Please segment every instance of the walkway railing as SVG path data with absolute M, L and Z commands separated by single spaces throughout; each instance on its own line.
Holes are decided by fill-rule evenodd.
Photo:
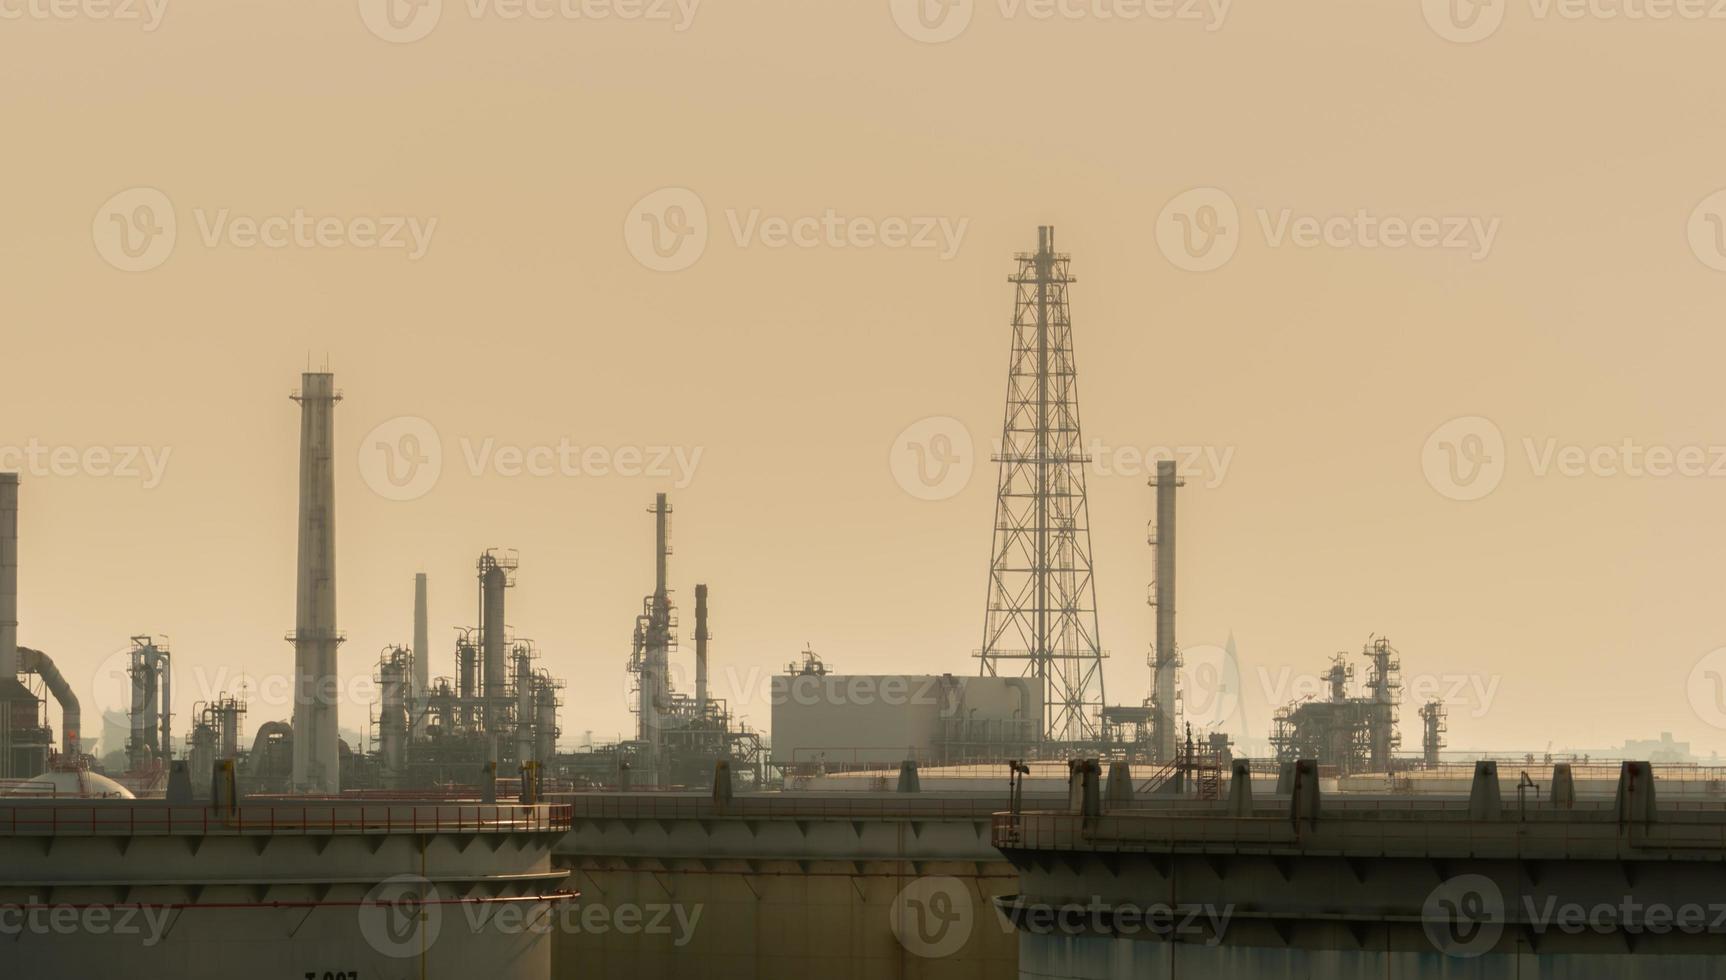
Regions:
M 566 805 L 477 804 L 473 805 L 309 804 L 244 804 L 232 810 L 201 806 L 170 806 L 145 802 L 113 801 L 104 803 L 68 804 L 56 803 L 0 805 L 0 835 L 20 836 L 349 834 L 561 832 L 571 827 L 571 808 Z

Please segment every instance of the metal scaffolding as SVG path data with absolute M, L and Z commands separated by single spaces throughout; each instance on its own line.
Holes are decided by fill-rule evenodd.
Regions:
M 1022 661 L 1022 672 L 1043 682 L 1045 738 L 1062 742 L 1091 741 L 1100 738 L 1104 683 L 1096 609 L 1083 451 L 1067 290 L 1072 281 L 1069 255 L 1055 252 L 1053 228 L 1039 227 L 1039 250 L 1017 255 L 1013 341 L 999 462 L 999 478 L 980 672 L 998 677 L 1004 661 Z

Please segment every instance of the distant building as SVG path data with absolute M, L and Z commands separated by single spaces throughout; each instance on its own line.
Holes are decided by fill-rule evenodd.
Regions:
M 1625 759 L 1658 763 L 1684 763 L 1696 761 L 1690 750 L 1690 742 L 1675 742 L 1671 732 L 1662 732 L 1659 740 L 1626 740 L 1622 754 Z

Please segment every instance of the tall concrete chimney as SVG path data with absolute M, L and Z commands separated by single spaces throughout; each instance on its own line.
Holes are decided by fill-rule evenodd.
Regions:
M 427 597 L 427 574 L 418 572 L 415 577 L 412 690 L 415 715 L 412 725 L 412 737 L 419 740 L 425 736 L 429 718 L 426 708 L 429 685 L 429 647 Z
M 291 637 L 295 647 L 295 692 L 292 784 L 297 792 L 328 794 L 339 793 L 338 717 L 336 652 L 343 639 L 336 622 L 333 410 L 341 395 L 335 390 L 332 373 L 303 373 L 301 390 L 291 397 L 301 405 L 301 425 L 296 628 Z
M 710 636 L 708 625 L 708 585 L 698 583 L 695 588 L 695 680 L 698 717 L 705 717 L 708 701 L 708 643 Z
M 1174 460 L 1158 460 L 1156 472 L 1156 508 L 1154 580 L 1155 629 L 1153 701 L 1156 712 L 1154 720 L 1155 750 L 1158 762 L 1167 763 L 1176 759 L 1180 738 L 1178 728 L 1179 720 L 1176 709 L 1178 657 L 1175 635 L 1176 541 L 1176 488 L 1180 485 Z
M 13 679 L 18 672 L 17 631 L 17 554 L 19 475 L 15 473 L 0 473 L 0 681 Z

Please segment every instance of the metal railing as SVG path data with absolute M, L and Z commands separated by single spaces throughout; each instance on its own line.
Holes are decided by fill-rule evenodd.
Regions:
M 480 804 L 476 805 L 337 805 L 245 804 L 233 809 L 114 801 L 110 804 L 25 804 L 0 807 L 0 836 L 71 836 L 337 834 L 562 832 L 571 828 L 571 810 L 567 805 Z
M 912 794 L 862 797 L 847 793 L 824 796 L 802 793 L 753 797 L 739 796 L 721 805 L 704 796 L 659 794 L 652 796 L 581 794 L 557 797 L 560 803 L 569 806 L 574 820 L 649 819 L 727 819 L 820 818 L 982 819 L 1006 807 L 1007 794 L 1005 786 L 998 797 L 934 797 Z

